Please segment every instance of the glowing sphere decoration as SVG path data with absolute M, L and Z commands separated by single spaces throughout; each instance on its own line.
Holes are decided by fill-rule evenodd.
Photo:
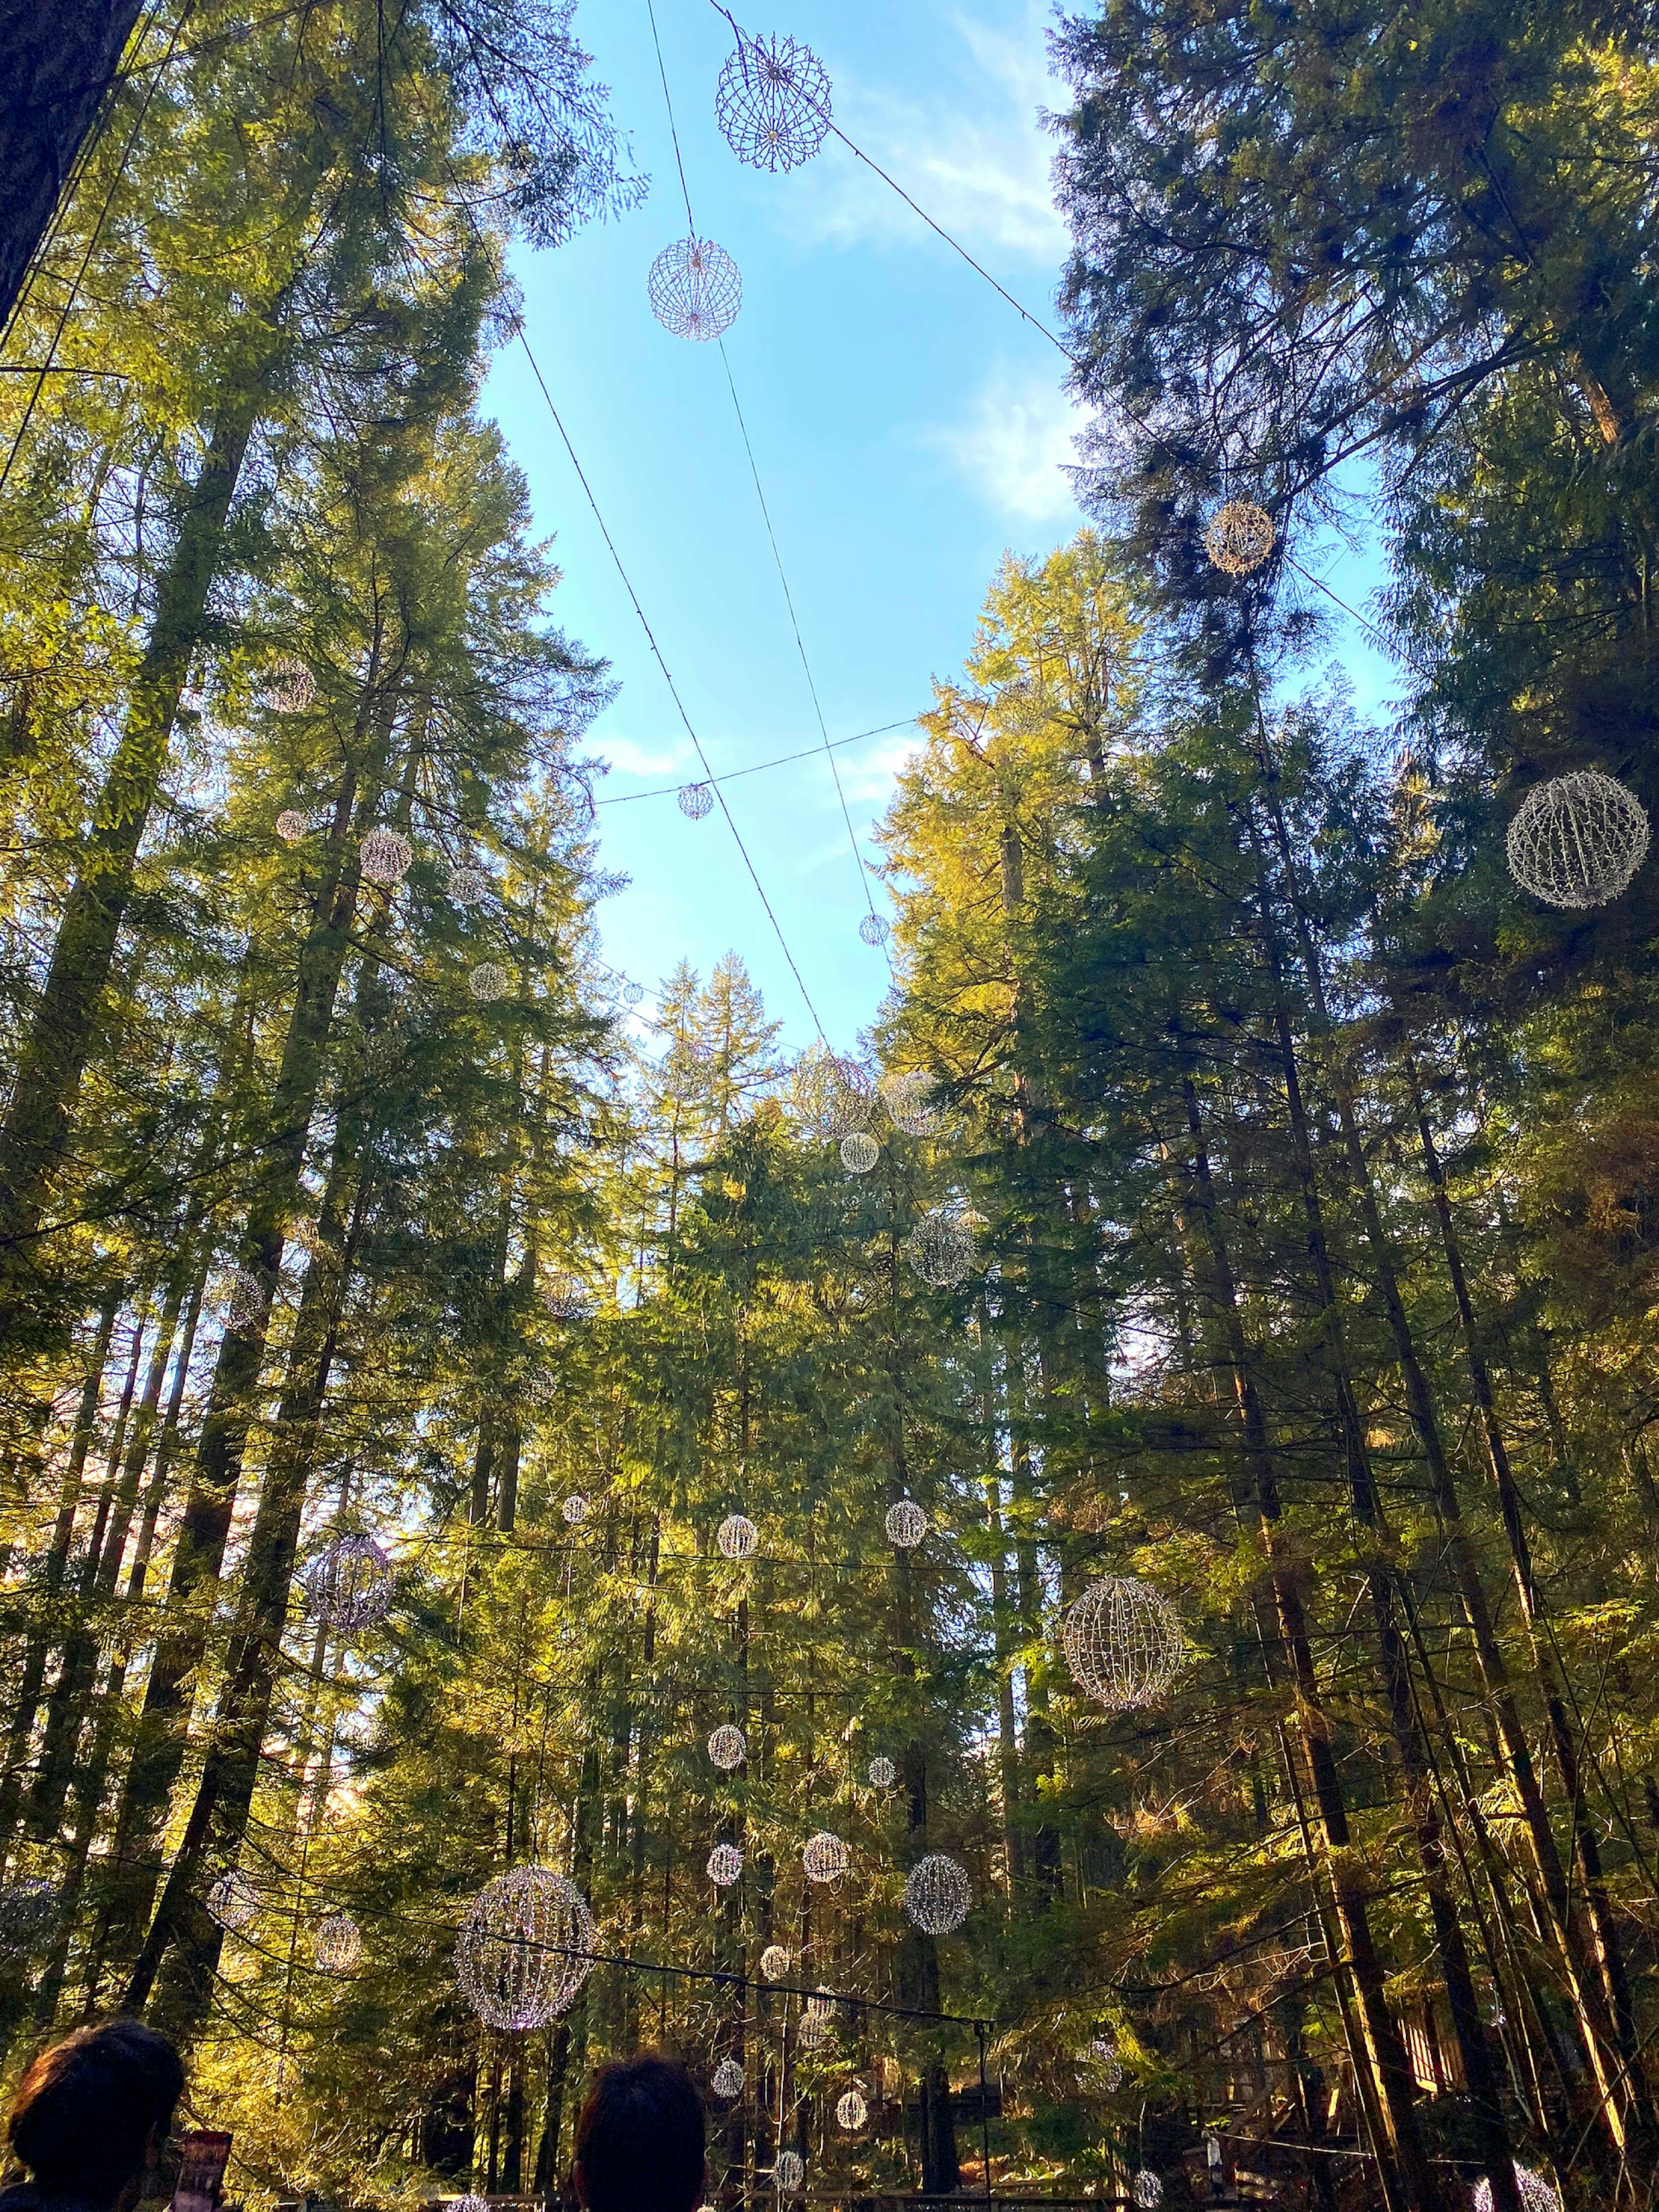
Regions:
M 596 1928 L 586 1902 L 573 1883 L 541 1865 L 518 1867 L 492 1881 L 469 1905 L 458 1936 L 454 1957 L 458 1980 L 468 2003 L 487 2026 L 508 2033 L 540 2028 L 568 2008 L 591 1970 Z
M 483 1003 L 495 1001 L 507 995 L 512 988 L 512 974 L 503 964 L 491 960 L 477 963 L 469 972 L 467 981 L 469 992 L 473 1000 Z
M 1555 2190 L 1540 2175 L 1517 2162 L 1514 2163 L 1515 2181 L 1522 2212 L 1561 2212 L 1560 2198 Z M 1474 2194 L 1474 2212 L 1493 2212 L 1493 2198 L 1489 2177 L 1482 2176 L 1476 2184 Z
M 890 925 L 884 917 L 871 911 L 859 922 L 858 930 L 859 938 L 867 947 L 878 948 L 885 944 L 890 934 Z
M 1152 1585 L 1133 1578 L 1106 1577 L 1091 1584 L 1065 1614 L 1061 1638 L 1068 1666 L 1079 1687 L 1110 1711 L 1131 1711 L 1152 1705 L 1163 1698 L 1185 1664 L 1185 1645 L 1178 1615 L 1170 1602 Z
M 748 1559 L 755 1551 L 758 1540 L 758 1530 L 752 1522 L 741 1514 L 734 1514 L 723 1520 L 717 1533 L 717 1545 L 723 1556 L 731 1561 Z
M 746 164 L 775 173 L 788 170 L 806 161 L 817 152 L 831 124 L 831 83 L 821 63 L 811 51 L 787 36 L 747 36 L 738 33 L 737 47 L 722 68 L 716 88 L 715 112 L 718 126 L 736 156 Z
M 867 1777 L 870 1786 L 878 1790 L 891 1789 L 896 1779 L 896 1768 L 892 1759 L 884 1755 L 878 1755 L 870 1760 L 867 1770 Z
M 856 2132 L 865 2125 L 867 2116 L 867 2107 L 865 2099 L 855 2087 L 845 2092 L 836 2105 L 836 2118 L 838 2124 L 847 2132 Z
M 949 1933 L 962 1925 L 972 1906 L 972 1887 L 967 1872 L 958 1863 L 944 1854 L 930 1854 L 918 1862 L 907 1878 L 904 1894 L 905 1911 L 914 1924 L 924 1933 L 936 1936 Z
M 974 1270 L 975 1256 L 973 1219 L 964 1211 L 948 1206 L 930 1211 L 916 1224 L 903 1248 L 908 1263 L 920 1279 L 935 1290 L 958 1287 Z
M 313 1955 L 318 1971 L 331 1973 L 345 1973 L 355 1968 L 362 1955 L 362 1935 L 356 1923 L 343 1912 L 328 1915 L 317 1925 Z
M 724 1842 L 716 1844 L 710 1852 L 706 1869 L 709 1880 L 718 1887 L 729 1887 L 740 1878 L 744 1863 L 744 1853 L 738 1846 Z
M 884 1516 L 884 1528 L 889 1541 L 900 1549 L 912 1549 L 920 1545 L 927 1533 L 929 1523 L 925 1510 L 909 1499 L 902 1499 L 890 1508 Z
M 1267 560 L 1275 543 L 1276 532 L 1272 516 L 1258 504 L 1249 501 L 1230 501 L 1217 511 L 1205 532 L 1205 547 L 1212 562 L 1229 575 L 1241 576 L 1253 573 Z
M 267 1318 L 269 1302 L 261 1278 L 251 1269 L 239 1268 L 233 1274 L 230 1285 L 225 1326 L 228 1334 L 238 1336 L 251 1336 L 258 1333 Z
M 1101 2087 L 1110 2093 L 1120 2087 L 1124 2078 L 1125 2070 L 1115 2041 L 1109 2037 L 1098 2037 L 1092 2039 L 1087 2048 L 1078 2055 L 1078 2064 L 1086 2075 L 1092 2076 Z
M 1563 908 L 1588 908 L 1607 903 L 1624 892 L 1644 858 L 1650 836 L 1647 815 L 1638 799 L 1622 783 L 1598 770 L 1580 770 L 1535 785 L 1527 794 L 1509 826 L 1505 852 L 1511 875 L 1520 887 L 1547 903 Z
M 799 2048 L 809 2052 L 822 2051 L 834 2041 L 833 2025 L 829 2017 L 814 2010 L 810 2006 L 803 2013 L 799 2027 L 797 2040 Z
M 775 1982 L 781 1979 L 790 1971 L 791 1955 L 785 1947 L 775 1944 L 767 1947 L 762 1953 L 759 1962 L 760 1970 L 764 1979 Z
M 562 1515 L 567 1525 L 574 1528 L 582 1525 L 588 1519 L 591 1509 L 589 1500 L 581 1493 L 572 1493 L 564 1499 L 562 1508 Z
M 1133 2201 L 1141 2212 L 1156 2212 L 1156 2208 L 1161 2204 L 1164 2195 L 1164 2186 L 1160 2177 L 1150 2169 L 1142 2169 L 1134 2175 L 1132 2185 Z
M 820 1831 L 812 1835 L 803 1848 L 802 1863 L 808 1880 L 820 1885 L 838 1881 L 846 1873 L 850 1864 L 850 1852 L 845 1841 L 829 1831 Z
M 839 1152 L 843 1166 L 853 1175 L 861 1176 L 872 1170 L 879 1158 L 880 1146 L 875 1139 L 866 1130 L 855 1130 L 840 1140 Z
M 805 2165 L 801 2154 L 792 2149 L 780 2151 L 775 2160 L 774 2172 L 777 2188 L 781 2193 L 793 2194 L 800 2191 L 805 2180 Z
M 370 830 L 359 845 L 359 860 L 362 874 L 373 883 L 384 887 L 394 887 L 400 883 L 413 861 L 413 848 L 409 840 L 395 830 L 380 825 Z
M 296 843 L 306 836 L 308 826 L 306 816 L 301 811 L 293 809 L 283 809 L 276 817 L 275 826 L 277 836 L 284 842 L 289 844 Z
M 322 1624 L 350 1633 L 379 1625 L 388 1613 L 395 1590 L 396 1574 L 386 1553 L 371 1536 L 350 1533 L 330 1541 L 307 1567 L 301 1581 L 309 1614 Z
M 232 1933 L 245 1930 L 259 1917 L 260 1899 L 249 1878 L 239 1869 L 230 1869 L 219 1875 L 210 1888 L 205 1901 L 209 1913 L 220 1927 Z
M 669 245 L 653 263 L 647 283 L 651 308 L 658 321 L 673 335 L 703 342 L 719 338 L 734 323 L 742 304 L 741 278 L 735 262 L 717 243 L 689 237 Z
M 476 904 L 488 896 L 491 887 L 491 879 L 487 872 L 473 864 L 459 863 L 450 867 L 447 884 L 447 896 L 455 903 L 465 906 Z
M 725 2099 L 734 2099 L 743 2094 L 746 2083 L 743 2065 L 735 2058 L 728 2057 L 720 2063 L 713 2075 L 712 2086 L 716 2094 Z
M 894 1126 L 907 1134 L 923 1138 L 936 1133 L 941 1116 L 932 1099 L 932 1083 L 925 1070 L 894 1071 L 882 1077 L 878 1091 Z
M 0 1887 L 0 1947 L 12 1954 L 26 1954 L 45 1942 L 53 1929 L 59 1908 L 59 1893 L 55 1883 L 42 1876 L 22 1876 Z
M 708 1738 L 707 1749 L 711 1761 L 719 1769 L 730 1772 L 742 1765 L 746 1755 L 746 1740 L 742 1729 L 727 1723 L 714 1729 Z
M 290 659 L 277 665 L 265 690 L 269 702 L 276 712 L 286 713 L 301 713 L 311 705 L 315 696 L 316 684 L 312 672 L 301 662 Z

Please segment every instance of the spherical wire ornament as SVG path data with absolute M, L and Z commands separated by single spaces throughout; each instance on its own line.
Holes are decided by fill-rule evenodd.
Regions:
M 746 2085 L 743 2065 L 732 2057 L 721 2060 L 714 2070 L 712 2079 L 712 2086 L 715 2094 L 724 2099 L 732 2100 L 742 2094 Z
M 1061 1638 L 1067 1663 L 1080 1688 L 1111 1711 L 1141 1709 L 1161 1700 L 1180 1673 L 1185 1662 L 1185 1645 L 1178 1615 L 1170 1602 L 1152 1585 L 1133 1578 L 1106 1577 L 1091 1584 L 1065 1614 Z
M 932 1080 L 923 1070 L 894 1071 L 882 1077 L 878 1091 L 893 1125 L 906 1134 L 923 1138 L 936 1133 L 941 1116 L 932 1098 Z
M 736 156 L 748 165 L 775 173 L 799 166 L 817 154 L 830 125 L 832 85 L 821 63 L 812 52 L 787 36 L 745 37 L 739 32 L 737 47 L 722 68 L 715 92 L 716 124 Z
M 905 1911 L 914 1924 L 925 1934 L 937 1936 L 949 1933 L 962 1925 L 972 1907 L 972 1886 L 965 1869 L 945 1854 L 931 1854 L 920 1860 L 907 1877 L 904 1895 Z
M 1110 2037 L 1098 2037 L 1092 2039 L 1086 2049 L 1078 2054 L 1078 2064 L 1083 2075 L 1108 2093 L 1121 2087 L 1125 2076 L 1125 2070 L 1115 2042 Z
M 862 2094 L 854 2087 L 844 2093 L 836 2105 L 835 2114 L 838 2125 L 847 2132 L 855 2132 L 863 2128 L 867 2118 L 867 2106 Z
M 708 1856 L 706 1870 L 709 1879 L 717 1887 L 729 1887 L 739 1879 L 744 1867 L 744 1853 L 739 1848 L 728 1843 L 720 1843 L 714 1847 Z
M 468 2195 L 447 2202 L 447 2212 L 492 2212 L 487 2198 L 473 2194 Z
M 379 1625 L 389 1613 L 395 1589 L 395 1571 L 383 1549 L 368 1535 L 353 1533 L 331 1540 L 307 1566 L 301 1581 L 309 1615 L 326 1626 L 354 1632 Z
M 672 334 L 698 342 L 719 339 L 735 320 L 742 305 L 741 277 L 734 260 L 714 241 L 688 238 L 671 243 L 654 260 L 648 274 L 647 290 L 653 313 L 659 323 Z M 702 813 L 713 804 L 711 794 Z
M 808 1880 L 819 1885 L 837 1882 L 846 1873 L 850 1864 L 850 1853 L 846 1842 L 830 1832 L 820 1831 L 812 1835 L 803 1848 L 802 1863 Z
M 275 826 L 277 836 L 286 843 L 294 844 L 302 840 L 307 834 L 308 825 L 305 813 L 295 809 L 283 809 L 276 817 Z
M 790 1971 L 791 1955 L 784 1947 L 774 1944 L 765 1948 L 761 1954 L 759 1964 L 762 1977 L 769 1981 L 779 1981 Z
M 833 2024 L 829 2018 L 814 2011 L 809 2007 L 803 2014 L 799 2023 L 797 2039 L 799 2048 L 810 2052 L 821 2051 L 833 2042 L 834 2037 Z
M 723 1556 L 730 1560 L 745 1559 L 754 1553 L 758 1540 L 758 1531 L 755 1523 L 742 1514 L 732 1514 L 723 1520 L 717 1533 L 717 1546 Z
M 262 1279 L 251 1269 L 239 1268 L 232 1274 L 225 1325 L 227 1334 L 245 1337 L 255 1334 L 266 1321 L 270 1304 Z
M 315 679 L 310 669 L 301 662 L 291 659 L 277 664 L 266 687 L 266 696 L 271 707 L 280 714 L 304 712 L 313 702 L 316 689 Z
M 373 883 L 387 888 L 399 884 L 412 862 L 414 850 L 409 840 L 395 830 L 382 825 L 371 830 L 359 845 L 359 861 L 362 875 Z
M 46 1941 L 57 1920 L 60 1901 L 58 1887 L 45 1876 L 24 1876 L 0 1887 L 0 1949 L 14 1954 L 26 1954 Z
M 733 1771 L 742 1765 L 746 1756 L 747 1744 L 744 1731 L 734 1724 L 728 1723 L 717 1726 L 708 1737 L 707 1746 L 708 1756 L 716 1767 L 726 1771 Z
M 1540 2175 L 1515 2161 L 1514 2166 L 1515 2182 L 1522 2212 L 1561 2212 L 1560 2198 L 1556 2191 Z M 1493 2197 L 1489 2177 L 1482 2176 L 1476 2184 L 1474 2194 L 1474 2212 L 1493 2212 Z
M 800 2154 L 793 2149 L 785 2149 L 779 2153 L 775 2162 L 774 2175 L 777 2189 L 782 2193 L 794 2194 L 802 2189 L 805 2179 L 805 2164 Z
M 973 1271 L 976 1256 L 972 1219 L 964 1212 L 949 1206 L 934 1209 L 920 1219 L 904 1244 L 905 1256 L 914 1273 L 932 1289 L 957 1288 Z
M 878 1164 L 881 1149 L 876 1139 L 865 1130 L 855 1130 L 840 1140 L 839 1153 L 843 1166 L 851 1175 L 860 1176 L 869 1173 Z
M 477 963 L 469 972 L 467 981 L 469 994 L 474 1000 L 483 1003 L 495 1001 L 507 995 L 512 987 L 512 977 L 509 970 L 502 964 L 493 961 Z
M 1648 817 L 1638 800 L 1623 784 L 1597 770 L 1579 770 L 1539 784 L 1528 792 L 1509 826 L 1505 854 L 1512 877 L 1520 887 L 1547 903 L 1563 908 L 1586 908 L 1607 903 L 1624 892 L 1644 858 L 1650 836 Z
M 1272 551 L 1277 536 L 1272 515 L 1260 505 L 1249 501 L 1229 501 L 1215 513 L 1206 530 L 1204 544 L 1211 561 L 1225 574 L 1235 576 L 1249 575 L 1261 566 Z
M 220 1927 L 230 1932 L 240 1932 L 252 1925 L 260 1913 L 260 1898 L 248 1877 L 238 1868 L 222 1872 L 209 1889 L 205 1901 L 209 1914 Z
M 591 1509 L 589 1500 L 581 1493 L 572 1493 L 564 1499 L 562 1508 L 562 1515 L 567 1525 L 574 1528 L 582 1525 L 588 1519 Z
M 1160 2177 L 1150 2169 L 1142 2169 L 1134 2175 L 1132 2185 L 1133 2201 L 1141 2212 L 1154 2212 L 1163 2201 L 1164 2186 Z
M 331 1973 L 349 1972 L 360 1961 L 362 1951 L 362 1939 L 357 1925 L 348 1915 L 340 1913 L 326 1916 L 316 1928 L 313 1948 L 313 1961 L 318 1971 Z
M 884 1531 L 889 1540 L 899 1549 L 913 1549 L 921 1542 L 927 1533 L 929 1523 L 926 1511 L 909 1499 L 901 1499 L 888 1510 L 884 1521 Z
M 596 1928 L 586 1904 L 573 1883 L 543 1866 L 530 1865 L 514 1869 L 492 1881 L 469 1905 L 457 1937 L 455 1963 L 458 1982 L 470 2006 L 486 2025 L 502 2032 L 521 2033 L 542 2027 L 568 2009 L 591 1970 Z
M 891 933 L 891 924 L 884 917 L 872 912 L 866 915 L 858 924 L 858 936 L 867 947 L 878 948 L 885 945 Z
M 455 903 L 465 906 L 474 905 L 487 896 L 491 888 L 491 878 L 486 871 L 472 864 L 459 863 L 450 868 L 447 883 L 447 896 Z
M 884 1755 L 878 1755 L 870 1760 L 867 1770 L 867 1779 L 871 1787 L 884 1790 L 891 1788 L 896 1780 L 896 1768 L 892 1759 Z
M 680 787 L 677 793 L 677 802 L 682 813 L 688 818 L 694 821 L 703 820 L 712 811 L 714 805 L 714 796 L 712 786 L 705 782 L 694 782 Z

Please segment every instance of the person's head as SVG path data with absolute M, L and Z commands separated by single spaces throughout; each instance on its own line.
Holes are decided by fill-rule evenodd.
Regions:
M 684 2067 L 655 2052 L 645 2052 L 605 2065 L 595 2075 L 576 2125 L 574 2172 L 576 2192 L 587 2212 L 690 2212 L 699 2204 L 705 2181 L 706 2120 L 702 2100 Z
M 9 2142 L 43 2194 L 114 2207 L 153 2165 L 168 2133 L 185 2081 L 179 2053 L 167 2036 L 135 2021 L 124 2019 L 76 2031 L 43 2052 L 31 2063 L 18 2086 L 9 2124 Z

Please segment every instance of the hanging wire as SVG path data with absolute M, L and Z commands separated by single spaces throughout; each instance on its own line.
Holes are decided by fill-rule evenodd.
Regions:
M 815 746 L 709 778 L 713 783 L 726 783 L 784 765 L 817 757 L 821 748 Z M 915 726 L 915 717 L 908 718 L 828 742 L 832 750 Z M 616 805 L 675 794 L 678 787 L 670 785 L 645 791 L 595 799 L 595 806 Z

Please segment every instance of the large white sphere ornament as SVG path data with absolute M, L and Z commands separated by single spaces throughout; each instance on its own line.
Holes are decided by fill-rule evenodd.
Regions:
M 959 1208 L 943 1206 L 921 1217 L 904 1245 L 906 1257 L 914 1272 L 926 1284 L 935 1289 L 957 1288 L 973 1271 L 975 1260 L 973 1218 Z
M 830 2018 L 810 2008 L 804 2011 L 799 2023 L 797 2040 L 799 2048 L 809 2052 L 821 2051 L 833 2041 L 833 2024 Z
M 744 2067 L 735 2058 L 728 2057 L 721 2061 L 716 2068 L 712 2079 L 712 2086 L 716 2094 L 725 2099 L 734 2099 L 743 2094 L 745 2084 Z
M 843 2094 L 836 2106 L 836 2118 L 838 2124 L 846 2131 L 855 2132 L 863 2127 L 867 2117 L 867 2108 L 865 2098 L 854 2087 Z
M 775 1982 L 780 1980 L 790 1971 L 791 1955 L 785 1947 L 775 1944 L 764 1948 L 759 1961 L 761 1973 L 765 1979 Z
M 474 2194 L 468 2194 L 459 2198 L 447 2201 L 444 2212 L 492 2212 L 488 2198 Z
M 1061 1638 L 1069 1668 L 1080 1687 L 1111 1711 L 1130 1711 L 1156 1704 L 1167 1692 L 1185 1663 L 1185 1645 L 1178 1615 L 1170 1602 L 1152 1585 L 1133 1578 L 1105 1577 L 1091 1585 L 1065 1614 Z
M 447 884 L 447 896 L 453 902 L 465 906 L 476 904 L 488 895 L 491 888 L 491 878 L 485 870 L 469 863 L 459 863 L 450 867 Z
M 740 1878 L 744 1863 L 744 1853 L 740 1849 L 728 1843 L 720 1843 L 714 1847 L 709 1855 L 706 1869 L 709 1879 L 718 1887 L 729 1887 Z
M 383 1549 L 369 1536 L 353 1533 L 331 1540 L 306 1569 L 301 1583 L 311 1618 L 341 1631 L 356 1632 L 378 1625 L 389 1612 L 395 1589 L 396 1572 Z
M 207 1911 L 218 1925 L 231 1932 L 240 1932 L 251 1925 L 259 1917 L 260 1898 L 248 1877 L 239 1869 L 231 1869 L 222 1874 L 208 1890 L 206 1899 Z
M 896 1547 L 908 1550 L 918 1547 L 927 1533 L 929 1523 L 925 1510 L 910 1499 L 902 1499 L 889 1509 L 884 1517 L 884 1526 L 888 1540 Z
M 226 1332 L 233 1335 L 246 1337 L 256 1335 L 267 1319 L 270 1302 L 260 1276 L 251 1269 L 237 1268 L 231 1277 L 225 1325 Z
M 775 2179 L 778 2189 L 781 2193 L 793 2194 L 798 2192 L 804 2185 L 805 2176 L 805 2161 L 797 2151 L 787 2149 L 779 2153 L 775 2163 Z
M 588 1519 L 591 1510 L 589 1500 L 581 1493 L 572 1493 L 564 1499 L 562 1508 L 562 1515 L 567 1525 L 574 1528 L 582 1525 Z
M 746 36 L 739 32 L 736 50 L 722 67 L 716 90 L 715 108 L 717 125 L 734 154 L 746 164 L 775 173 L 799 166 L 817 153 L 830 125 L 831 86 L 823 65 L 810 50 L 787 36 Z
M 301 713 L 311 705 L 315 696 L 316 684 L 312 671 L 301 662 L 290 659 L 279 663 L 273 671 L 266 689 L 266 696 L 272 708 L 279 713 Z
M 1516 2190 L 1523 2212 L 1561 2212 L 1560 2198 L 1555 2190 L 1538 2173 L 1516 2161 L 1513 2164 Z M 1493 2212 L 1493 2198 L 1489 2177 L 1482 2176 L 1476 2184 L 1474 2194 L 1474 2212 Z
M 924 1138 L 936 1132 L 941 1115 L 933 1102 L 933 1083 L 925 1071 L 914 1069 L 892 1072 L 883 1077 L 878 1088 L 893 1124 L 905 1133 Z
M 568 2008 L 590 1972 L 596 1929 L 586 1903 L 573 1883 L 543 1866 L 518 1867 L 492 1881 L 469 1905 L 458 1936 L 455 1955 L 458 1980 L 469 2003 L 487 2026 L 503 2032 L 521 2033 L 542 2027 Z
M 674 241 L 658 256 L 648 274 L 647 290 L 653 315 L 671 333 L 699 342 L 717 339 L 734 323 L 742 304 L 741 278 L 736 264 L 724 249 L 713 241 L 691 238 Z
M 820 1831 L 810 1838 L 803 1848 L 802 1863 L 808 1879 L 816 1884 L 828 1884 L 839 1881 L 846 1873 L 850 1864 L 850 1853 L 846 1842 L 830 1832 Z
M 871 1171 L 878 1164 L 880 1150 L 878 1141 L 867 1131 L 857 1130 L 841 1139 L 839 1152 L 843 1166 L 853 1175 L 861 1176 Z
M 1154 2212 L 1163 2201 L 1164 2187 L 1160 2176 L 1150 2169 L 1142 2169 L 1133 2177 L 1132 2191 L 1134 2203 L 1141 2212 Z
M 972 1888 L 968 1873 L 957 1862 L 943 1854 L 931 1854 L 917 1863 L 907 1878 L 904 1896 L 905 1909 L 913 1923 L 924 1933 L 937 1936 L 951 1932 L 963 1923 L 972 1905 Z
M 896 1779 L 896 1768 L 892 1759 L 884 1755 L 878 1755 L 870 1760 L 867 1770 L 867 1778 L 871 1787 L 884 1790 L 892 1787 Z
M 319 1971 L 331 1973 L 348 1972 L 358 1964 L 362 1952 L 362 1935 L 356 1923 L 343 1912 L 326 1916 L 316 1928 L 313 1951 L 314 1964 Z
M 474 1000 L 483 1003 L 494 1002 L 507 995 L 512 988 L 512 975 L 507 968 L 498 962 L 485 961 L 477 963 L 469 972 L 467 981 L 469 993 Z
M 380 886 L 394 887 L 400 883 L 413 861 L 413 848 L 409 840 L 394 830 L 382 826 L 371 830 L 359 845 L 359 860 L 362 875 Z
M 1648 817 L 1638 799 L 1621 782 L 1597 770 L 1580 770 L 1542 782 L 1528 792 L 1510 823 L 1506 836 L 1506 855 L 1512 877 L 1522 888 L 1547 903 L 1565 908 L 1585 908 L 1606 903 L 1623 893 L 1646 855 L 1650 833 Z
M 714 1765 L 722 1771 L 730 1771 L 742 1765 L 746 1755 L 746 1740 L 742 1729 L 728 1723 L 717 1727 L 708 1736 L 707 1747 L 709 1758 Z
M 1248 501 L 1230 501 L 1217 511 L 1205 532 L 1205 547 L 1212 562 L 1228 574 L 1240 576 L 1252 573 L 1266 562 L 1274 545 L 1276 532 L 1272 516 L 1257 503 Z
M 283 809 L 276 817 L 275 826 L 277 836 L 289 844 L 297 843 L 306 836 L 308 826 L 307 818 L 303 812 L 294 809 Z
M 1125 2069 L 1114 2039 L 1107 2035 L 1093 2039 L 1086 2049 L 1078 2054 L 1078 2065 L 1085 2076 L 1091 2078 L 1096 2085 L 1109 2093 L 1121 2087 L 1125 2076 Z
M 755 1524 L 744 1515 L 731 1515 L 722 1522 L 717 1534 L 717 1545 L 722 1555 L 732 1561 L 750 1558 L 755 1550 L 758 1540 L 758 1531 Z

